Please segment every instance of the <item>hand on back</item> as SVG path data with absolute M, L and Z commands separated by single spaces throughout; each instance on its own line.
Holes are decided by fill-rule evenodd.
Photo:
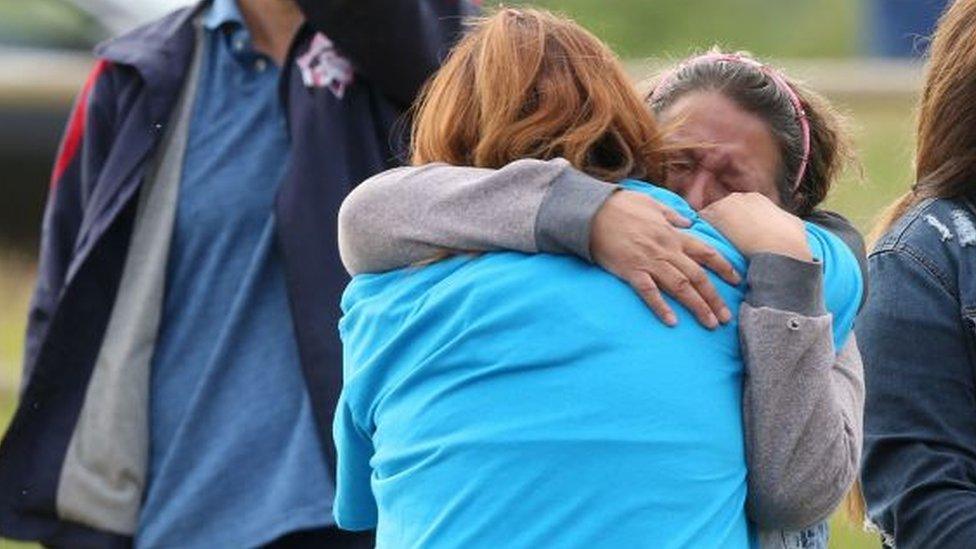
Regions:
M 594 261 L 632 286 L 653 311 L 665 324 L 673 326 L 677 323 L 677 317 L 662 296 L 661 291 L 677 300 L 690 310 L 702 325 L 712 329 L 731 320 L 731 314 L 706 274 L 703 267 L 708 268 L 733 285 L 742 281 L 730 263 L 711 247 L 694 237 L 679 231 L 677 227 L 687 227 L 691 223 L 671 209 L 640 193 L 629 191 L 618 191 L 609 198 L 594 218 L 591 229 L 591 251 Z

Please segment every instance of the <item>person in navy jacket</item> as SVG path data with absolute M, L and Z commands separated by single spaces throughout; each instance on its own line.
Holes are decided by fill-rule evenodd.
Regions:
M 372 536 L 336 531 L 331 512 L 335 456 L 330 432 L 341 381 L 338 302 L 347 278 L 337 255 L 335 215 L 351 186 L 398 163 L 398 120 L 461 30 L 462 18 L 477 11 L 464 0 L 298 0 L 206 0 L 97 47 L 97 63 L 76 101 L 54 169 L 45 217 L 37 285 L 30 311 L 21 403 L 0 447 L 0 536 L 66 546 L 366 546 Z

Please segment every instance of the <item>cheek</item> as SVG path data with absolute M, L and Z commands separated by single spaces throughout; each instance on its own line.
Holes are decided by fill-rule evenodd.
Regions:
M 667 172 L 666 173 L 662 186 L 667 189 L 677 194 L 682 194 L 683 190 L 687 188 L 691 179 L 687 170 L 683 171 L 672 170 Z
M 777 185 L 775 179 L 769 179 L 756 191 L 765 196 L 778 206 L 782 206 L 782 199 Z
M 763 177 L 759 178 L 760 183 L 756 191 L 770 199 L 779 205 L 781 200 L 778 184 L 780 173 L 778 159 L 778 155 L 768 161 L 771 166 L 761 172 Z
M 737 184 L 736 192 L 752 192 L 761 194 L 768 198 L 778 205 L 781 203 L 781 199 L 776 180 L 778 173 L 771 173 L 765 170 L 757 170 L 752 177 L 742 177 Z
M 713 203 L 718 201 L 728 196 L 732 192 L 724 186 L 717 184 L 709 186 L 706 193 L 704 194 L 702 208 L 706 207 Z

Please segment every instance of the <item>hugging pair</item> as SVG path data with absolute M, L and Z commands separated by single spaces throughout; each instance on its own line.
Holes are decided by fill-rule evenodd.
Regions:
M 334 427 L 338 458 L 335 516 L 341 528 L 376 529 L 379 547 L 509 547 L 826 546 L 826 519 L 855 479 L 861 444 L 863 387 L 860 359 L 850 331 L 863 295 L 863 246 L 856 232 L 839 216 L 816 210 L 849 154 L 840 122 L 823 100 L 748 56 L 714 52 L 687 60 L 662 78 L 643 102 L 608 47 L 571 21 L 535 10 L 504 10 L 478 23 L 456 47 L 417 103 L 412 140 L 412 165 L 375 176 L 355 189 L 340 211 L 340 250 L 354 278 L 343 299 L 344 382 Z

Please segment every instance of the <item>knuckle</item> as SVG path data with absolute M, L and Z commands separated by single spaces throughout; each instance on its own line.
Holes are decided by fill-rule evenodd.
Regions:
M 643 279 L 635 282 L 634 287 L 639 293 L 646 295 L 655 295 L 659 292 L 656 286 L 651 280 L 647 279 Z
M 718 251 L 706 245 L 702 253 L 706 259 L 713 261 L 719 261 L 724 262 L 724 259 Z
M 672 288 L 679 293 L 685 293 L 690 291 L 692 286 L 691 280 L 685 276 L 680 276 L 675 279 L 672 284 Z
M 663 245 L 656 246 L 652 251 L 651 260 L 655 262 L 671 263 L 675 261 L 675 258 L 679 250 L 672 249 L 670 245 L 661 244 Z
M 690 275 L 690 280 L 694 285 L 699 286 L 705 285 L 708 281 L 708 278 L 704 271 L 698 270 Z

